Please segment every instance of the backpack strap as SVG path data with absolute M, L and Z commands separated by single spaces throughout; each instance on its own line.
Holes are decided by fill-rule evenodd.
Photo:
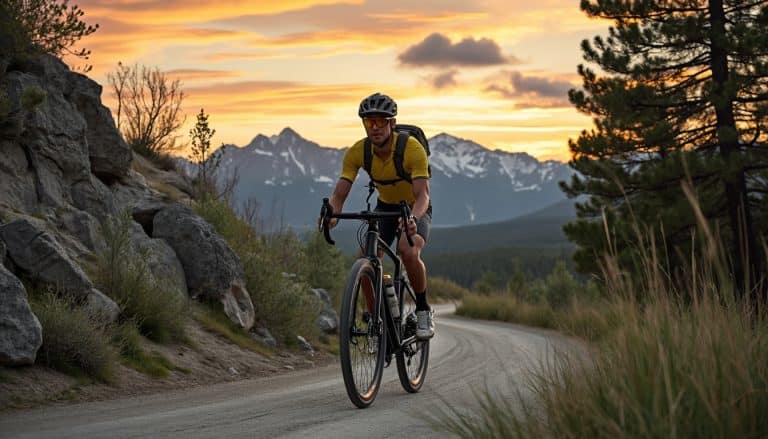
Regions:
M 396 170 L 397 174 L 400 178 L 412 183 L 411 174 L 405 172 L 403 164 L 404 160 L 405 151 L 409 135 L 408 133 L 400 132 L 398 135 L 394 155 L 394 163 Z
M 373 179 L 371 175 L 372 163 L 372 143 L 370 139 L 366 137 L 364 145 L 363 164 L 364 169 L 371 177 Z
M 372 145 L 370 139 L 366 138 L 364 143 L 363 162 L 363 167 L 373 182 L 379 185 L 393 185 L 402 180 L 404 178 L 400 178 L 389 180 L 383 180 L 375 179 L 371 173 L 373 156 Z M 398 165 L 397 152 L 399 147 L 396 146 L 394 159 L 397 173 L 400 177 L 402 166 L 402 151 L 401 154 L 401 158 L 399 162 L 399 168 Z M 397 145 L 401 144 L 399 135 Z

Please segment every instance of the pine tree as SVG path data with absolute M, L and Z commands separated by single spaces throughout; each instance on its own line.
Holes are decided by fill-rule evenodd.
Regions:
M 637 254 L 637 234 L 652 237 L 673 269 L 682 263 L 680 251 L 688 251 L 697 222 L 693 210 L 680 185 L 686 180 L 695 192 L 705 218 L 719 228 L 739 291 L 745 291 L 765 274 L 764 256 L 758 245 L 767 230 L 764 175 L 768 165 L 768 32 L 768 0 L 582 0 L 581 7 L 590 17 L 613 20 L 607 37 L 581 42 L 585 61 L 598 65 L 599 72 L 580 64 L 578 71 L 583 80 L 583 90 L 571 90 L 568 97 L 578 110 L 593 117 L 594 127 L 568 143 L 572 153 L 570 164 L 579 174 L 562 187 L 570 197 L 589 195 L 588 201 L 577 205 L 579 220 L 566 226 L 566 234 L 581 247 L 576 256 L 579 269 L 595 272 L 597 256 L 610 247 L 630 262 Z
M 190 159 L 197 165 L 197 171 L 196 180 L 203 193 L 215 188 L 215 184 L 214 177 L 220 163 L 224 146 L 215 152 L 212 151 L 211 140 L 217 131 L 210 128 L 208 121 L 209 115 L 204 113 L 204 109 L 201 109 L 197 116 L 197 121 L 194 128 L 190 130 L 190 135 L 192 143 Z
M 98 24 L 88 25 L 82 19 L 85 13 L 76 5 L 70 5 L 68 0 L 2 0 L 0 4 L 0 23 L 2 27 L 0 34 L 4 43 L 0 46 L 0 55 L 9 55 L 14 56 L 26 53 L 43 52 L 59 57 L 68 54 L 88 60 L 91 52 L 85 49 L 73 49 L 74 45 L 82 38 L 91 34 L 99 28 Z M 85 66 L 84 70 L 90 70 L 90 66 Z

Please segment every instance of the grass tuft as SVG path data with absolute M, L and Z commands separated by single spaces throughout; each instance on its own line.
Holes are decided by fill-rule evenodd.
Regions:
M 170 360 L 158 352 L 154 351 L 150 353 L 145 352 L 142 346 L 142 336 L 135 321 L 129 320 L 119 325 L 113 336 L 114 342 L 119 346 L 123 364 L 149 376 L 160 378 L 166 378 L 171 372 L 176 371 L 186 374 L 191 372 L 187 369 L 176 365 Z
M 99 314 L 77 305 L 70 299 L 58 296 L 50 291 L 33 295 L 30 303 L 43 328 L 43 343 L 37 355 L 37 362 L 74 376 L 84 373 L 90 377 L 105 382 L 112 382 L 118 354 L 105 335 L 109 333 L 110 327 Z
M 768 314 L 747 301 L 735 298 L 736 287 L 723 254 L 723 246 L 702 222 L 699 226 L 707 237 L 700 255 L 692 256 L 692 264 L 675 278 L 667 275 L 651 239 L 638 237 L 638 242 L 647 244 L 638 264 L 640 274 L 632 277 L 620 265 L 615 252 L 604 256 L 603 271 L 607 299 L 588 302 L 571 301 L 556 312 L 555 327 L 596 340 L 588 358 L 581 354 L 557 352 L 552 360 L 531 371 L 530 389 L 534 398 L 518 397 L 515 405 L 507 404 L 486 392 L 478 397 L 478 404 L 473 413 L 454 416 L 457 410 L 451 407 L 439 417 L 445 429 L 462 438 L 540 437 L 591 438 L 638 437 L 651 438 L 688 437 L 704 438 L 768 437 L 768 321 Z M 504 308 L 504 303 L 484 302 L 481 314 L 491 315 L 490 306 Z M 509 307 L 525 307 L 510 301 Z
M 250 350 L 270 358 L 275 355 L 270 348 L 255 340 L 247 334 L 243 332 L 241 328 L 235 325 L 223 312 L 204 306 L 196 306 L 193 310 L 193 316 L 206 330 L 219 335 L 230 341 L 241 348 Z
M 108 246 L 100 257 L 97 268 L 96 284 L 99 289 L 112 298 L 121 306 L 122 313 L 121 318 L 136 321 L 142 334 L 157 342 L 186 341 L 184 326 L 187 314 L 187 301 L 173 288 L 154 278 L 148 267 L 146 254 L 136 249 L 132 243 L 130 237 L 132 219 L 127 212 L 120 216 L 106 221 L 102 226 L 102 233 Z

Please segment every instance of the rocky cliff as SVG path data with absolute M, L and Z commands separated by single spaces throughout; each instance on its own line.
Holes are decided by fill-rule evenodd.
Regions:
M 189 183 L 174 172 L 162 171 L 131 151 L 116 128 L 110 112 L 101 102 L 102 87 L 84 75 L 72 71 L 58 59 L 46 55 L 21 61 L 0 60 L 0 150 L 0 324 L 0 365 L 32 364 L 42 341 L 40 324 L 28 304 L 26 287 L 48 287 L 77 299 L 78 303 L 98 310 L 108 319 L 116 319 L 120 312 L 119 304 L 94 287 L 87 270 L 106 245 L 99 226 L 110 218 L 128 210 L 133 220 L 130 238 L 135 247 L 149 250 L 151 275 L 170 282 L 184 296 L 211 298 L 220 302 L 230 319 L 246 329 L 254 324 L 254 308 L 244 282 L 242 265 L 235 254 L 210 226 L 187 207 L 191 204 Z M 30 94 L 42 97 L 33 106 L 28 103 Z

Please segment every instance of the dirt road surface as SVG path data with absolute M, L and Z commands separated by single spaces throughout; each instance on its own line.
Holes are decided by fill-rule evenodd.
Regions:
M 398 437 L 445 438 L 447 433 L 433 430 L 426 418 L 446 409 L 448 404 L 461 410 L 475 407 L 474 391 L 486 389 L 515 400 L 516 389 L 526 389 L 527 372 L 549 356 L 554 348 L 567 347 L 570 342 L 557 334 L 508 324 L 464 319 L 451 315 L 452 306 L 442 306 L 438 311 L 436 336 L 433 341 L 427 381 L 419 394 L 408 394 L 401 388 L 394 363 L 384 371 L 382 387 L 374 404 L 367 409 L 356 409 L 347 398 L 338 364 L 269 378 L 248 380 L 138 397 L 5 413 L 0 416 L 0 437 L 5 438 L 302 438 L 394 438 Z

